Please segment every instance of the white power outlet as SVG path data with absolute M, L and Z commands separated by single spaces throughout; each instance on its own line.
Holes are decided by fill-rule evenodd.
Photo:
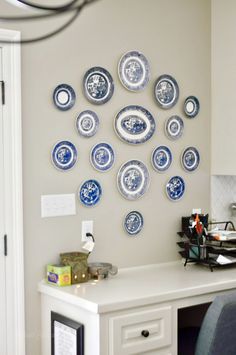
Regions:
M 81 237 L 82 242 L 86 242 L 86 241 L 91 238 L 87 238 L 86 236 L 86 233 L 90 233 L 93 234 L 93 221 L 91 220 L 87 221 L 82 221 L 82 231 L 81 229 L 82 239 Z

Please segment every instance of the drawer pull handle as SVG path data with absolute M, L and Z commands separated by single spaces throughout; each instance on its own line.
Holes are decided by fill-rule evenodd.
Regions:
M 146 338 L 147 337 L 148 337 L 150 333 L 149 332 L 148 330 L 142 330 L 141 335 Z

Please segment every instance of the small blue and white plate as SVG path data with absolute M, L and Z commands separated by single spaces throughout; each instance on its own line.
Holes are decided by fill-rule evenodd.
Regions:
M 99 202 L 102 195 L 102 190 L 101 186 L 98 181 L 92 179 L 88 180 L 87 180 L 81 184 L 79 191 L 79 198 L 81 202 L 84 206 L 90 207 L 94 206 Z
M 170 166 L 172 162 L 172 154 L 170 150 L 167 146 L 157 146 L 159 147 L 155 148 L 152 154 L 151 161 L 154 169 L 159 172 L 163 172 L 167 170 Z
M 136 235 L 142 230 L 144 222 L 143 221 L 143 217 L 141 213 L 137 211 L 130 211 L 126 216 L 124 222 L 124 227 L 126 231 L 128 234 L 133 236 Z
M 156 99 L 159 106 L 164 109 L 168 109 L 172 107 L 177 103 L 179 96 L 179 89 L 178 85 L 176 81 L 172 76 L 165 74 L 166 75 L 161 75 L 156 81 L 154 89 L 154 94 Z
M 184 123 L 181 117 L 175 115 L 173 116 L 172 116 L 168 119 L 167 120 L 165 126 L 165 130 L 167 137 L 173 140 L 179 139 L 182 136 L 184 128 Z
M 199 112 L 200 108 L 200 104 L 198 99 L 194 96 L 191 96 L 187 97 L 184 103 L 184 111 L 187 117 L 192 118 L 194 118 Z
M 91 137 L 95 135 L 99 127 L 99 119 L 96 113 L 90 110 L 85 110 L 79 114 L 76 120 L 76 127 L 79 134 L 85 137 Z
M 65 111 L 68 110 L 74 106 L 76 97 L 74 89 L 69 85 L 65 84 L 59 84 L 55 89 L 53 93 L 53 99 L 54 103 L 58 109 Z
M 90 102 L 96 104 L 103 104 L 110 100 L 113 94 L 114 90 L 114 84 L 113 79 L 110 73 L 105 69 L 101 67 L 93 67 L 86 72 L 84 76 L 83 82 L 83 86 L 85 95 Z
M 185 190 L 185 183 L 182 177 L 178 176 L 174 176 L 167 182 L 166 187 L 166 192 L 169 199 L 173 201 L 177 201 L 181 199 L 183 197 Z
M 94 146 L 91 151 L 90 156 L 91 163 L 92 165 L 95 169 L 103 172 L 109 170 L 113 166 L 115 157 L 114 156 L 114 152 L 112 146 L 107 143 L 99 143 Z
M 187 147 L 182 154 L 181 158 L 181 162 L 183 167 L 186 171 L 191 172 L 197 169 L 199 165 L 200 161 L 200 155 L 198 151 L 195 147 Z
M 72 168 L 76 162 L 77 158 L 77 151 L 75 145 L 68 141 L 59 141 L 53 148 L 51 156 L 52 157 L 52 161 L 55 167 L 59 169 L 64 171 L 68 170 Z

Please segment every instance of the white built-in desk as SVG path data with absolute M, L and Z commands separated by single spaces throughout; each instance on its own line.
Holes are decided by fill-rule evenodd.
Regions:
M 177 337 L 178 309 L 212 301 L 216 295 L 236 291 L 236 268 L 216 268 L 212 272 L 205 266 L 188 264 L 185 268 L 179 260 L 179 262 L 151 265 L 126 269 L 120 269 L 117 275 L 97 282 L 91 281 L 82 284 L 58 288 L 43 281 L 39 283 L 39 290 L 41 294 L 42 320 L 42 355 L 51 355 L 51 320 L 51 310 L 67 317 L 85 324 L 85 355 L 122 355 L 126 354 L 153 355 L 177 355 Z M 143 330 L 149 331 L 149 336 L 145 337 L 141 334 Z

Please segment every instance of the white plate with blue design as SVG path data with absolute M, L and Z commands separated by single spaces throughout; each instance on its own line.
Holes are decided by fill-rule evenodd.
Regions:
M 76 98 L 76 95 L 74 90 L 70 85 L 64 84 L 59 84 L 55 89 L 53 93 L 53 100 L 56 107 L 61 110 L 64 111 L 68 110 L 74 106 Z
M 183 197 L 185 190 L 185 183 L 182 177 L 178 176 L 174 176 L 170 178 L 166 185 L 166 193 L 169 199 L 173 201 L 177 201 L 181 199 Z
M 84 206 L 89 207 L 95 206 L 100 200 L 102 195 L 102 190 L 101 186 L 99 182 L 93 179 L 88 180 L 84 181 L 80 187 L 78 194 L 81 202 Z
M 187 117 L 192 118 L 196 117 L 196 116 L 199 112 L 200 108 L 200 104 L 198 99 L 194 96 L 190 96 L 188 97 L 187 97 L 184 103 L 184 111 Z
M 172 76 L 165 74 L 159 77 L 156 81 L 154 89 L 154 94 L 156 99 L 159 106 L 164 109 L 168 109 L 172 107 L 177 103 L 179 96 L 179 89 L 178 85 L 176 81 Z
M 200 162 L 200 155 L 198 151 L 195 147 L 187 147 L 183 152 L 181 158 L 181 162 L 184 169 L 189 172 L 195 171 L 198 167 Z
M 85 110 L 79 114 L 76 120 L 76 126 L 78 133 L 84 137 L 91 137 L 95 135 L 99 127 L 99 119 L 96 113 L 90 110 Z
M 70 169 L 73 167 L 77 160 L 77 150 L 73 143 L 69 141 L 61 141 L 59 142 L 54 145 L 51 155 L 52 161 L 54 166 L 59 169 L 65 171 Z
M 165 126 L 165 130 L 167 137 L 171 139 L 172 140 L 176 140 L 180 138 L 182 136 L 184 128 L 184 123 L 181 117 L 174 115 L 167 119 Z
M 103 142 L 104 143 L 99 143 L 94 146 L 91 151 L 90 156 L 90 160 L 93 167 L 97 170 L 103 172 L 107 171 L 112 168 L 115 159 L 114 152 L 114 151 L 111 145 Z
M 132 236 L 136 235 L 142 230 L 144 222 L 143 221 L 143 217 L 141 213 L 137 211 L 130 211 L 126 216 L 124 222 L 124 228 L 128 234 Z
M 155 148 L 152 154 L 151 161 L 152 164 L 154 169 L 159 172 L 163 172 L 167 170 L 170 166 L 172 162 L 172 154 L 170 149 L 166 146 L 157 146 L 159 147 Z

